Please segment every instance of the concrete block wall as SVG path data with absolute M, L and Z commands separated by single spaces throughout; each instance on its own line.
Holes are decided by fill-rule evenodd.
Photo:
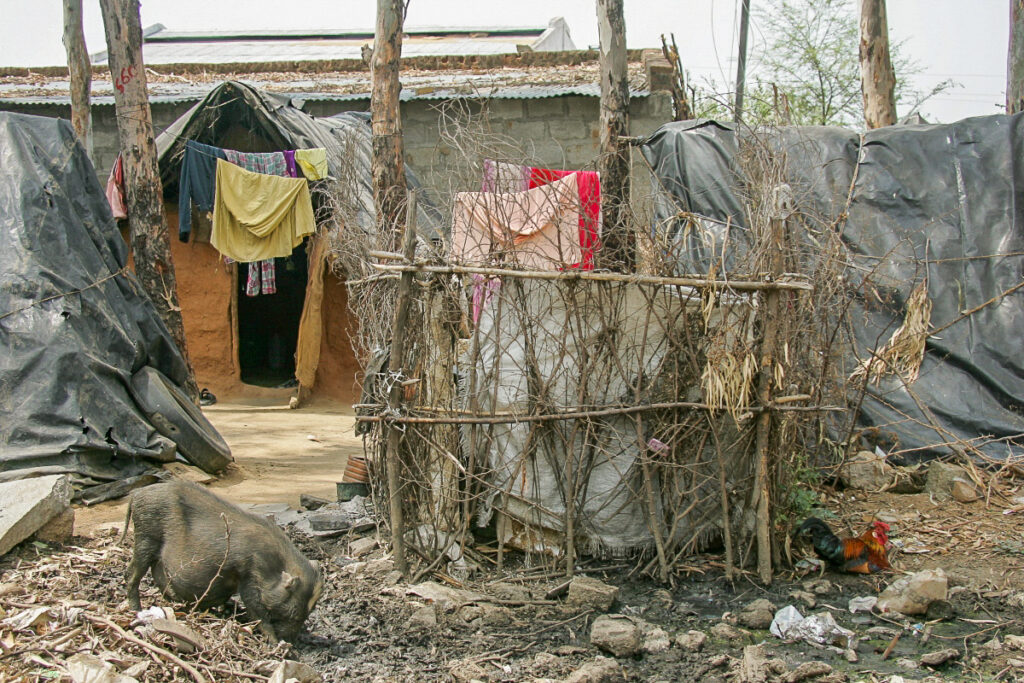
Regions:
M 599 140 L 599 98 L 569 95 L 534 99 L 496 99 L 466 102 L 465 106 L 471 117 L 481 121 L 487 130 L 508 142 L 507 149 L 515 151 L 509 159 L 555 168 L 596 168 Z M 466 161 L 441 138 L 442 102 L 430 100 L 414 100 L 401 103 L 406 159 L 427 188 L 432 191 L 441 207 L 446 207 L 453 191 L 479 189 L 479 179 L 467 175 Z M 95 106 L 93 110 L 94 162 L 101 184 L 105 182 L 119 149 L 114 106 Z M 671 99 L 666 91 L 631 100 L 631 135 L 647 135 L 672 118 Z M 341 101 L 307 101 L 305 109 L 314 116 L 327 116 L 344 111 L 366 111 L 370 106 L 367 100 Z M 151 107 L 157 135 L 188 110 L 193 102 L 155 103 Z M 70 107 L 66 105 L 6 105 L 0 101 L 0 108 L 45 116 L 70 118 Z M 633 192 L 649 192 L 649 175 L 638 152 L 633 151 Z
M 599 99 L 595 97 L 569 95 L 535 99 L 494 99 L 483 101 L 467 101 L 464 106 L 471 117 L 482 121 L 486 130 L 508 141 L 508 149 L 517 151 L 511 159 L 554 168 L 596 168 L 599 140 Z M 443 139 L 441 128 L 442 102 L 427 100 L 414 100 L 401 103 L 406 159 L 425 185 L 433 192 L 443 207 L 453 191 L 479 189 L 479 180 L 466 178 L 465 159 Z M 648 135 L 672 118 L 671 99 L 666 91 L 631 100 L 631 135 Z M 307 102 L 305 109 L 315 116 L 327 116 L 343 111 L 366 111 L 369 107 L 368 99 L 348 102 Z M 647 192 L 649 187 L 648 173 L 638 153 L 634 151 L 633 176 L 634 186 Z

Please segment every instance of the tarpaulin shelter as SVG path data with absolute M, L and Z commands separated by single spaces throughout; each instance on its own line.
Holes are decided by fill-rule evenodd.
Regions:
M 0 465 L 0 480 L 69 472 L 80 486 L 130 477 L 176 457 L 176 446 L 166 422 L 157 428 L 157 411 L 172 422 L 187 420 L 191 435 L 204 443 L 177 446 L 214 447 L 213 459 L 196 458 L 211 470 L 219 469 L 229 460 L 227 446 L 194 407 L 179 404 L 187 367 L 168 330 L 127 264 L 129 251 L 115 223 L 91 162 L 68 121 L 0 112 L 0 267 L 5 285 L 0 289 Z M 167 404 L 154 404 L 154 389 Z
M 215 249 L 194 233 L 190 244 L 172 240 L 179 290 L 190 354 L 199 383 L 220 391 L 241 392 L 243 384 L 260 383 L 247 377 L 264 356 L 271 365 L 276 355 L 285 361 L 285 373 L 294 377 L 305 394 L 314 388 L 339 398 L 351 398 L 358 366 L 348 337 L 351 329 L 347 293 L 341 279 L 332 276 L 329 266 L 339 230 L 376 231 L 371 169 L 371 132 L 368 113 L 354 112 L 324 118 L 311 116 L 301 109 L 302 103 L 283 96 L 264 92 L 243 83 L 229 81 L 219 85 L 157 138 L 159 161 L 169 224 L 176 227 L 178 211 L 188 209 L 177 206 L 179 177 L 186 140 L 249 153 L 314 148 L 326 148 L 329 178 L 311 188 L 320 229 L 285 262 L 284 275 L 292 274 L 292 279 L 282 285 L 280 268 L 277 291 L 272 297 L 247 298 L 237 264 L 226 264 Z M 417 229 L 430 237 L 439 221 L 428 201 L 421 201 Z M 254 337 L 273 334 L 282 329 L 290 337 L 276 352 L 271 342 L 260 357 L 253 349 L 265 341 Z M 406 170 L 410 188 L 419 185 L 411 171 Z
M 891 372 L 872 384 L 856 418 L 860 427 L 871 430 L 878 445 L 921 457 L 973 449 L 996 460 L 1024 456 L 1024 357 L 1019 352 L 1024 320 L 1024 293 L 1018 288 L 1024 277 L 1024 118 L 1019 115 L 978 117 L 943 125 L 899 125 L 858 133 L 838 128 L 820 127 L 785 128 L 757 133 L 785 162 L 787 181 L 805 211 L 837 222 L 851 263 L 846 272 L 853 337 L 849 355 L 867 359 L 902 323 L 911 292 L 923 282 L 932 305 L 930 330 L 918 378 L 909 384 Z M 656 177 L 656 219 L 673 241 L 680 272 L 704 272 L 711 266 L 728 271 L 729 254 L 721 255 L 722 244 L 742 251 L 748 223 L 743 201 L 744 179 L 739 157 L 744 138 L 732 125 L 703 120 L 667 124 L 650 136 L 640 148 Z M 683 215 L 691 213 L 709 219 L 696 231 Z

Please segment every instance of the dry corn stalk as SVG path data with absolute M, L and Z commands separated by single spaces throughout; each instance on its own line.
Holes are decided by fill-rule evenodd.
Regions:
M 714 409 L 726 410 L 735 420 L 739 421 L 744 417 L 741 413 L 749 403 L 755 378 L 758 371 L 756 359 L 744 350 L 729 350 L 716 340 L 708 351 L 705 366 L 701 378 L 701 387 L 704 401 Z
M 913 290 L 907 300 L 905 317 L 902 325 L 896 329 L 886 344 L 869 358 L 864 360 L 850 376 L 850 380 L 864 377 L 869 382 L 878 383 L 884 375 L 891 372 L 898 373 L 908 385 L 916 381 L 923 360 L 930 323 L 932 303 L 927 294 L 927 278 L 924 278 Z

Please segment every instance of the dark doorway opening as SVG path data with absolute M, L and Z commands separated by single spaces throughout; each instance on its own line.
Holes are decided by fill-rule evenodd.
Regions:
M 307 240 L 295 248 L 290 257 L 274 259 L 275 293 L 266 293 L 266 282 L 261 264 L 238 263 L 237 292 L 240 378 L 243 383 L 267 387 L 295 386 L 295 356 L 299 327 L 306 291 L 308 277 Z M 250 286 L 250 268 L 260 271 L 258 294 L 251 295 L 254 288 Z

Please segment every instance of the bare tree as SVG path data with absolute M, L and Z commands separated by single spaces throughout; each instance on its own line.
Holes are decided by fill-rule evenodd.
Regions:
M 895 124 L 897 120 L 895 101 L 895 75 L 890 55 L 885 0 L 861 0 L 860 33 L 860 54 L 861 85 L 864 103 L 865 124 L 868 130 Z
M 1007 66 L 1006 108 L 1008 113 L 1016 113 L 1024 110 L 1024 0 L 1010 0 L 1010 30 Z
M 86 47 L 82 19 L 82 0 L 63 0 L 64 27 L 63 32 L 63 41 L 66 49 L 70 83 L 71 111 L 71 121 L 76 133 L 86 150 L 89 157 L 93 158 L 90 99 L 91 83 L 91 66 Z
M 635 242 L 628 226 L 629 174 L 629 148 L 623 138 L 629 135 L 629 97 L 623 0 L 597 0 L 600 50 L 599 56 L 601 93 L 600 152 L 599 170 L 601 174 L 601 209 L 603 220 L 603 246 L 598 255 L 599 266 L 615 269 L 633 270 Z
M 176 288 L 175 272 L 170 249 L 170 241 L 163 209 L 162 192 L 142 52 L 142 35 L 138 0 L 100 0 L 108 50 L 108 60 L 113 81 L 116 115 L 124 173 L 131 246 L 135 272 L 170 332 L 186 362 L 187 374 L 185 388 L 193 399 L 199 398 L 187 347 L 184 328 Z
M 392 247 L 397 248 L 401 240 L 406 189 L 399 98 L 400 89 L 399 74 L 405 6 L 402 0 L 378 0 L 375 36 L 371 65 L 372 90 L 371 95 L 371 110 L 373 134 L 372 151 L 372 168 L 373 188 L 380 230 L 393 230 Z

